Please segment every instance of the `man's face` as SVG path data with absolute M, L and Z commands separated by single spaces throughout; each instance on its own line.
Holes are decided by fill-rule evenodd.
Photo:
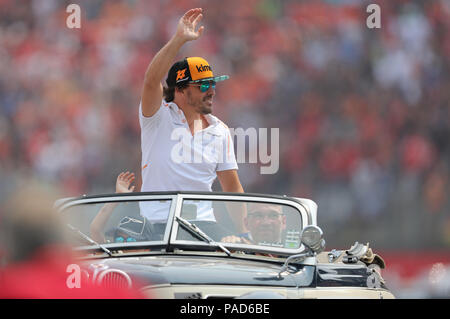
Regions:
M 286 226 L 286 217 L 281 212 L 281 207 L 278 205 L 271 205 L 255 204 L 255 207 L 249 210 L 247 217 L 247 226 L 251 233 L 253 240 L 257 243 L 265 242 L 268 243 L 277 243 L 281 242 L 281 235 Z
M 208 89 L 204 93 L 200 89 L 200 83 L 192 83 L 194 84 L 189 84 L 185 91 L 186 93 L 186 100 L 187 104 L 193 107 L 195 111 L 201 114 L 209 114 L 212 112 L 212 108 L 213 98 L 215 94 L 215 89 L 210 85 Z

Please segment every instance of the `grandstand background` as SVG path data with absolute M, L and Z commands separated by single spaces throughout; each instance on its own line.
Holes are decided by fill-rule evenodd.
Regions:
M 406 0 L 384 1 L 332 0 L 327 1 L 263 0 L 192 1 L 188 0 L 146 1 L 129 0 L 27 1 L 0 0 L 0 196 L 7 196 L 7 187 L 19 176 L 35 176 L 58 185 L 66 196 L 113 192 L 116 175 L 123 170 L 140 171 L 140 132 L 137 113 L 144 72 L 152 57 L 170 37 L 181 14 L 191 7 L 203 7 L 205 32 L 202 38 L 183 47 L 180 56 L 204 56 L 218 73 L 231 75 L 231 80 L 218 84 L 213 112 L 231 128 L 280 128 L 280 169 L 275 175 L 260 175 L 260 164 L 240 164 L 240 178 L 246 192 L 277 194 L 310 198 L 319 204 L 319 224 L 323 228 L 329 248 L 348 249 L 354 241 L 369 242 L 375 250 L 385 252 L 393 283 L 407 296 L 423 296 L 412 288 L 417 284 L 450 296 L 450 209 L 449 173 L 450 164 L 450 2 L 443 0 L 421 1 Z M 81 29 L 66 28 L 66 7 L 71 3 L 79 4 L 82 11 Z M 368 29 L 366 8 L 371 2 L 381 6 L 381 29 Z M 436 278 L 444 278 L 444 288 L 431 285 Z

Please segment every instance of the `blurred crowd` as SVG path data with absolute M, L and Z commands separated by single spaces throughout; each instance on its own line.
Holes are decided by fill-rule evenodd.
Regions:
M 60 190 L 67 196 L 113 192 L 114 179 L 121 170 L 132 170 L 139 175 L 141 154 L 138 108 L 143 78 L 148 63 L 174 32 L 179 17 L 190 7 L 203 7 L 205 32 L 201 39 L 184 46 L 180 56 L 204 56 L 217 74 L 228 74 L 232 78 L 217 85 L 213 113 L 233 128 L 280 128 L 280 170 L 274 175 L 260 175 L 260 164 L 244 163 L 239 165 L 240 178 L 246 192 L 280 194 L 314 199 L 319 205 L 319 222 L 332 246 L 350 246 L 355 240 L 375 242 L 382 249 L 450 248 L 449 138 L 450 134 L 450 2 L 445 0 L 422 1 L 404 0 L 365 1 L 353 0 L 306 1 L 292 0 L 242 0 L 213 1 L 170 0 L 148 1 L 130 0 L 26 1 L 0 0 L 0 184 L 0 197 L 5 195 L 7 186 L 18 176 L 32 175 L 60 185 Z M 71 3 L 79 3 L 82 15 L 81 29 L 68 29 L 66 7 Z M 375 2 L 381 7 L 381 29 L 368 29 L 366 6 Z
M 8 188 L 11 190 L 7 199 L 2 199 L 0 203 L 0 299 L 140 299 L 145 297 L 136 286 L 128 287 L 109 287 L 97 282 L 88 276 L 84 266 L 80 261 L 80 255 L 70 248 L 74 233 L 67 228 L 64 220 L 53 207 L 54 200 L 61 195 L 55 185 L 28 177 L 27 179 L 18 179 Z M 24 200 L 24 196 L 35 200 Z M 81 268 L 85 272 L 83 277 Z

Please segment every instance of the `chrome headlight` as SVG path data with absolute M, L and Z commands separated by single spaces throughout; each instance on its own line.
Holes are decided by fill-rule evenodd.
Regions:
M 301 233 L 301 242 L 306 246 L 314 251 L 314 252 L 319 253 L 325 248 L 325 241 L 323 238 L 323 233 L 322 231 L 319 227 L 311 225 L 304 228 Z

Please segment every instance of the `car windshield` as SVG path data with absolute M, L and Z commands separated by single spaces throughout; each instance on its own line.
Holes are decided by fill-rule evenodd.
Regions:
M 258 202 L 225 201 L 215 200 L 184 200 L 182 206 L 180 216 L 194 224 L 213 240 L 222 243 L 239 243 L 296 249 L 300 247 L 299 236 L 302 226 L 300 213 L 295 208 L 285 205 L 276 203 Z M 177 232 L 176 240 L 196 240 L 194 236 L 182 229 Z M 240 223 L 244 225 L 245 229 L 239 228 Z M 241 213 L 245 216 L 241 221 Z
M 63 214 L 73 233 L 74 244 L 78 246 L 90 246 L 100 244 L 107 247 L 121 245 L 140 246 L 144 241 L 148 245 L 169 243 L 199 247 L 203 245 L 217 244 L 230 247 L 243 246 L 255 246 L 274 249 L 286 249 L 294 251 L 300 249 L 300 233 L 303 226 L 302 215 L 298 207 L 286 201 L 265 200 L 264 198 L 253 198 L 244 200 L 212 198 L 180 198 L 174 196 L 156 197 L 147 196 L 145 200 L 138 196 L 118 196 L 104 197 L 93 200 L 80 199 L 66 203 L 62 210 Z

